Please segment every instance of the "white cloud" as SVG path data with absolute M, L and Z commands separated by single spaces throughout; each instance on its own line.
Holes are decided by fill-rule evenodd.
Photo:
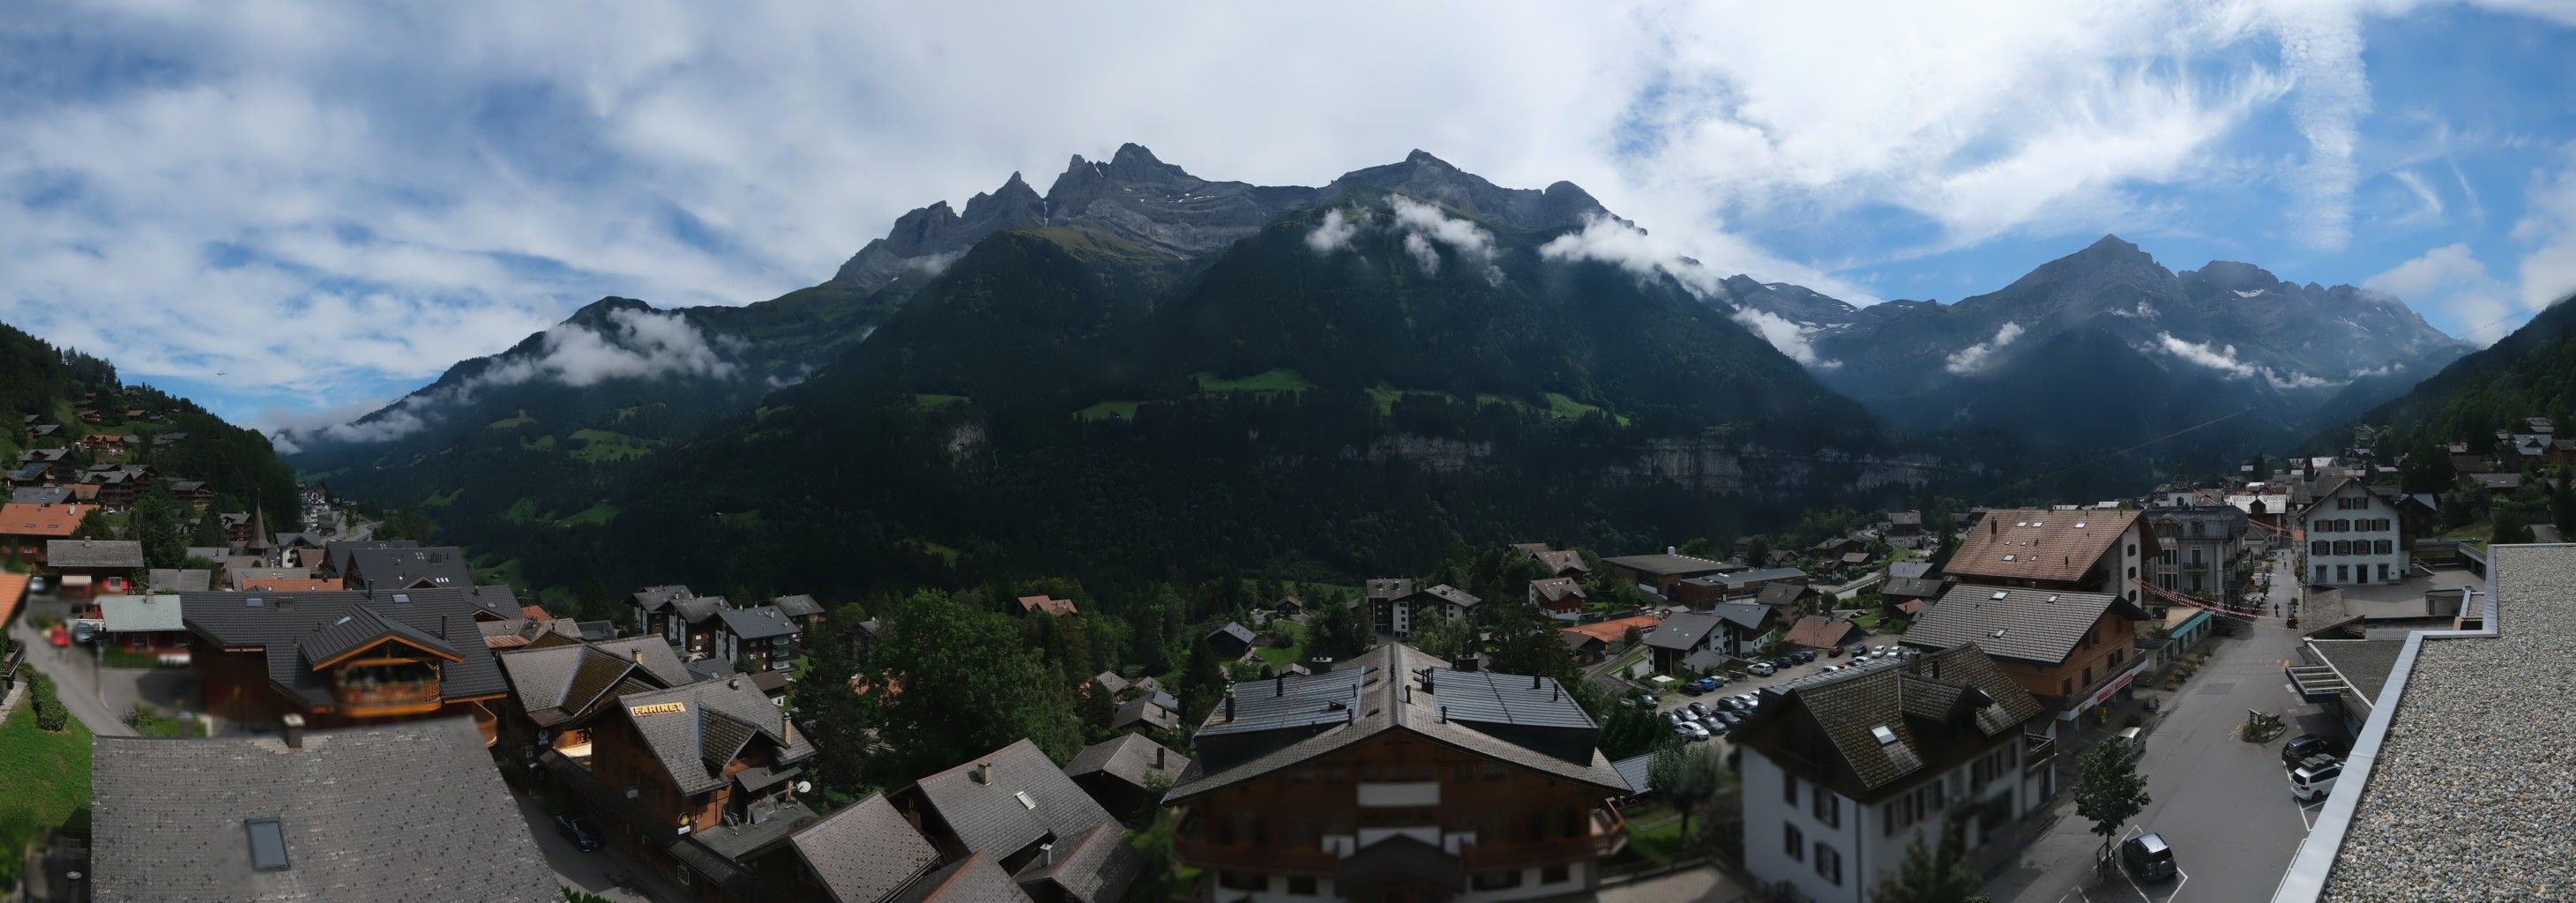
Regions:
M 2421 213 L 2424 217 L 2437 219 L 2443 215 L 2444 205 L 2438 193 L 2433 190 L 2425 179 L 2411 169 L 2400 169 L 2390 172 L 2392 176 L 2412 194 L 2414 195 L 2421 206 Z
M 2262 378 L 2274 388 L 2284 390 L 2319 388 L 2342 384 L 2297 371 L 2282 371 L 2238 359 L 2233 345 L 2216 345 L 2189 341 L 2161 331 L 2157 337 L 2160 349 L 2186 362 L 2219 371 L 2232 378 Z
M 1722 278 L 1709 268 L 1681 255 L 1678 250 L 1660 241 L 1646 231 L 1609 218 L 1593 218 L 1581 230 L 1558 236 L 1539 248 L 1543 260 L 1595 261 L 1613 264 L 1641 278 L 1670 277 L 1701 300 L 1733 309 L 1730 317 L 1802 365 L 1828 370 L 1840 367 L 1842 362 L 1820 357 L 1802 328 L 1778 315 L 1737 304 L 1722 284 Z
M 2019 323 L 2007 322 L 2000 327 L 1991 339 L 1962 348 L 1948 356 L 1944 369 L 1951 374 L 1966 375 L 1983 371 L 1995 362 L 1995 355 L 2003 349 L 2015 343 L 2025 330 Z
M 1471 263 L 1480 265 L 1480 273 L 1489 284 L 1499 286 L 1505 279 L 1495 262 L 1497 255 L 1492 234 L 1471 222 L 1448 216 L 1437 206 L 1396 195 L 1391 200 L 1396 228 L 1405 234 L 1403 245 L 1425 274 L 1436 275 L 1440 260 L 1430 243 L 1437 241 Z
M 2446 311 L 2467 329 L 2462 338 L 2485 346 L 2513 331 L 2519 320 L 2511 300 L 2513 290 L 2491 274 L 2466 243 L 2457 243 L 2435 248 L 2364 281 L 2362 287 L 2400 298 L 2420 309 Z
M 2513 237 L 2530 248 L 2518 267 L 2520 301 L 2527 310 L 2539 310 L 2576 292 L 2576 146 L 2570 146 L 2571 167 L 2536 182 L 2527 195 L 2525 212 L 2512 231 Z
M 1842 362 L 1822 358 L 1814 349 L 1803 331 L 1795 324 L 1775 314 L 1746 307 L 1739 307 L 1729 317 L 1753 331 L 1785 355 L 1803 365 L 1828 370 L 1839 368 Z
M 2408 368 L 2402 363 L 2393 361 L 2377 367 L 2355 369 L 2349 375 L 2348 379 L 2357 379 L 2386 376 L 2405 372 Z
M 1324 219 L 1305 237 L 1306 244 L 1315 254 L 1327 256 L 1337 251 L 1350 249 L 1352 240 L 1358 230 L 1358 225 L 1337 208 L 1326 212 Z

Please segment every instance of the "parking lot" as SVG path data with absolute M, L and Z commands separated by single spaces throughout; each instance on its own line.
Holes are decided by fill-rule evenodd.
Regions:
M 1714 710 L 1722 698 L 1757 693 L 1764 688 L 1790 682 L 1824 673 L 1826 668 L 1847 666 L 1853 660 L 1847 656 L 1833 656 L 1818 650 L 1814 661 L 1795 665 L 1767 676 L 1753 676 L 1740 671 L 1730 671 L 1721 675 L 1726 684 L 1709 693 L 1695 696 L 1681 691 L 1679 683 L 1661 694 L 1657 707 L 1658 715 L 1664 715 L 1695 702 Z M 1895 648 L 1897 634 L 1871 634 L 1862 642 L 1868 646 Z

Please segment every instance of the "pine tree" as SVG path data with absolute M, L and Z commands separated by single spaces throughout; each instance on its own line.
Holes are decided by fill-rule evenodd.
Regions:
M 1939 838 L 1937 850 L 1926 846 L 1922 832 L 1914 836 L 1896 870 L 1881 883 L 1875 899 L 1884 903 L 1992 903 L 1982 892 L 1979 875 L 1968 867 L 1959 847 L 1959 833 L 1956 827 L 1946 827 L 1937 831 Z

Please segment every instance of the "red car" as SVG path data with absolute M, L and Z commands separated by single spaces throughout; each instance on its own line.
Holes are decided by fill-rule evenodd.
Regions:
M 56 647 L 67 647 L 71 644 L 68 631 L 63 625 L 57 624 L 47 630 L 46 634 L 49 644 Z

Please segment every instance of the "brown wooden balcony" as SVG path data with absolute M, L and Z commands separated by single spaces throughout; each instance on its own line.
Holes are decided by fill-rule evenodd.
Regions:
M 336 706 L 342 714 L 355 717 L 377 717 L 427 713 L 437 710 L 443 703 L 440 681 L 434 678 L 393 681 L 344 680 L 335 683 L 333 690 Z
M 1319 848 L 1290 846 L 1276 843 L 1260 845 L 1219 843 L 1214 841 L 1179 838 L 1174 841 L 1175 856 L 1183 863 L 1194 867 L 1259 871 L 1285 871 L 1329 873 L 1337 867 L 1340 857 Z

